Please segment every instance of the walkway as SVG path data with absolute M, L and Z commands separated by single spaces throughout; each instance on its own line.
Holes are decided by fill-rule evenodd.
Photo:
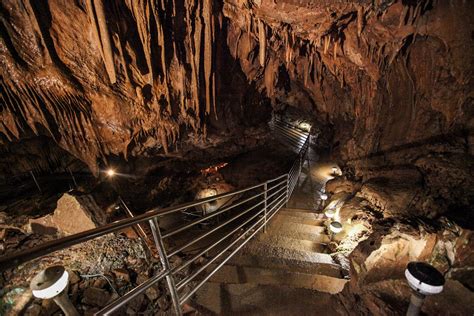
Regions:
M 270 222 L 265 233 L 260 234 L 246 246 L 222 268 L 198 291 L 194 302 L 198 309 L 205 314 L 238 315 L 313 315 L 318 311 L 324 311 L 324 315 L 336 315 L 345 314 L 344 310 L 339 310 L 337 299 L 332 294 L 340 293 L 347 281 L 340 266 L 334 261 L 327 246 L 330 241 L 326 227 L 326 220 L 320 212 L 320 197 L 326 181 L 331 178 L 333 163 L 321 161 L 311 149 L 303 169 L 297 186 L 286 208 L 281 209 Z

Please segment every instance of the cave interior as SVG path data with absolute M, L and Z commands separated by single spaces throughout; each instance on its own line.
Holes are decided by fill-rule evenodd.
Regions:
M 474 315 L 474 1 L 464 0 L 125 0 L 1 0 L 0 9 L 0 315 L 99 315 L 139 287 L 147 288 L 112 311 L 118 315 L 311 315 L 324 309 L 327 315 Z M 43 297 L 47 285 L 53 287 L 64 275 L 67 283 L 56 296 Z M 418 277 L 432 277 L 431 292 L 410 281 Z M 40 279 L 57 275 L 62 277 L 54 282 Z M 150 284 L 163 271 L 170 271 Z

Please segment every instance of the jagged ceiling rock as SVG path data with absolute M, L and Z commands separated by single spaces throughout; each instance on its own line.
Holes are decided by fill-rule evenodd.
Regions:
M 474 192 L 468 188 L 474 175 L 471 166 L 473 149 L 474 105 L 474 42 L 471 35 L 474 29 L 473 3 L 465 1 L 338 1 L 247 1 L 225 0 L 224 13 L 229 22 L 228 43 L 231 53 L 238 59 L 246 76 L 271 98 L 276 111 L 291 106 L 308 111 L 318 121 L 327 125 L 326 133 L 334 133 L 333 148 L 360 179 L 367 182 L 372 178 L 385 178 L 405 185 L 400 197 L 404 202 L 397 207 L 399 214 L 403 205 L 434 217 L 454 206 L 468 209 L 474 200 Z M 446 177 L 435 171 L 440 168 L 456 170 L 455 175 Z M 383 203 L 393 193 L 394 185 L 389 182 Z M 448 168 L 443 161 L 447 157 L 454 157 L 454 165 Z
M 231 50 L 240 61 L 245 73 L 272 97 L 276 103 L 281 102 L 329 115 L 329 121 L 337 127 L 340 142 L 349 144 L 342 149 L 347 158 L 359 157 L 374 151 L 384 150 L 400 144 L 410 143 L 429 136 L 443 134 L 453 130 L 472 128 L 472 71 L 472 54 L 474 50 L 471 35 L 473 20 L 468 12 L 472 10 L 472 4 L 465 1 L 454 1 L 449 4 L 442 1 L 326 1 L 314 3 L 310 1 L 228 1 L 224 4 L 224 13 L 230 21 L 228 41 Z
M 61 1 L 24 1 L 10 0 L 1 2 L 0 75 L 2 104 L 0 134 L 2 143 L 38 135 L 45 135 L 54 139 L 60 146 L 87 163 L 92 170 L 97 171 L 99 160 L 105 160 L 108 155 L 139 155 L 151 147 L 166 153 L 175 147 L 177 140 L 189 134 L 198 138 L 206 135 L 206 122 L 219 118 L 231 126 L 237 124 L 229 114 L 240 117 L 228 109 L 229 104 L 240 109 L 241 104 L 225 96 L 224 106 L 217 107 L 216 90 L 224 90 L 242 99 L 250 89 L 244 86 L 237 70 L 230 87 L 225 85 L 216 71 L 229 66 L 226 48 L 222 45 L 224 36 L 220 6 L 211 0 L 174 2 L 149 0 L 109 2 L 101 0 Z

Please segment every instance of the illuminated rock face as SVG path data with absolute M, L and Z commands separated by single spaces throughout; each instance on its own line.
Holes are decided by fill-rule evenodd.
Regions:
M 374 227 L 374 231 L 369 238 L 361 242 L 350 255 L 351 271 L 351 291 L 359 297 L 371 314 L 388 315 L 396 311 L 406 311 L 411 290 L 405 280 L 404 271 L 409 261 L 421 261 L 430 263 L 446 276 L 447 281 L 443 292 L 427 299 L 423 307 L 423 312 L 427 314 L 448 313 L 467 314 L 474 308 L 472 288 L 472 278 L 467 276 L 466 272 L 472 269 L 472 261 L 465 257 L 466 249 L 472 246 L 472 231 L 464 230 L 457 226 L 443 222 L 435 229 L 428 224 L 419 223 L 417 227 L 398 222 L 383 226 Z
M 100 0 L 72 2 L 56 1 L 21 6 L 15 1 L 2 1 L 4 24 L 1 45 L 2 96 L 5 104 L 1 127 L 2 143 L 38 133 L 51 137 L 61 146 L 96 170 L 97 160 L 110 155 L 139 155 L 153 148 L 167 153 L 181 139 L 206 133 L 205 125 L 216 117 L 223 123 L 235 128 L 239 123 L 235 113 L 244 102 L 244 113 L 252 111 L 249 100 L 245 100 L 249 86 L 246 81 L 273 100 L 276 110 L 288 105 L 312 112 L 316 118 L 334 129 L 334 140 L 343 155 L 357 168 L 366 167 L 367 161 L 357 159 L 372 154 L 397 153 L 431 146 L 446 137 L 472 154 L 472 135 L 465 132 L 472 128 L 472 56 L 471 21 L 472 2 L 395 1 L 376 4 L 366 1 L 323 1 L 265 1 L 253 2 L 226 0 L 222 5 L 212 1 L 123 1 L 112 4 Z
M 225 1 L 224 13 L 229 19 L 228 45 L 248 78 L 271 98 L 277 111 L 293 106 L 313 114 L 314 120 L 326 125 L 322 133 L 323 137 L 332 137 L 332 148 L 353 172 L 355 177 L 364 184 L 361 194 L 388 215 L 403 214 L 420 214 L 434 218 L 452 209 L 469 209 L 474 200 L 472 169 L 474 106 L 472 95 L 474 86 L 472 77 L 474 44 L 472 40 L 472 18 L 465 12 L 474 10 L 473 3 L 458 1 L 450 4 L 430 1 L 397 1 L 374 4 L 364 1 L 326 2 L 302 1 L 262 1 L 250 10 L 240 1 Z
M 66 193 L 58 200 L 56 209 L 53 214 L 35 219 L 30 219 L 28 225 L 28 230 L 33 233 L 42 234 L 53 234 L 57 232 L 62 235 L 71 235 L 91 229 L 95 228 L 106 223 L 105 215 L 102 209 L 97 205 L 92 197 L 87 195 L 79 196 L 74 196 Z
M 259 105 L 261 98 L 247 83 L 245 77 L 234 64 L 225 45 L 225 32 L 220 7 L 211 1 L 185 1 L 179 4 L 171 1 L 122 1 L 111 3 L 101 0 L 92 0 L 73 2 L 55 1 L 23 3 L 16 1 L 2 1 L 2 34 L 0 42 L 2 105 L 0 132 L 2 144 L 38 135 L 50 136 L 59 145 L 87 164 L 91 170 L 98 172 L 98 165 L 110 155 L 139 156 L 149 152 L 164 154 L 174 151 L 179 140 L 181 149 L 186 143 L 199 144 L 204 139 L 210 127 L 237 129 L 241 126 L 258 124 L 262 112 L 268 112 L 268 108 Z M 236 68 L 231 73 L 229 67 Z

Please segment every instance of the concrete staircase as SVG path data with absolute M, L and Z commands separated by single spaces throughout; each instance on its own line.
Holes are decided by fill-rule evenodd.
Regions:
M 309 210 L 283 208 L 274 216 L 269 224 L 265 233 L 260 233 L 225 265 L 197 292 L 194 302 L 198 309 L 210 314 L 229 315 L 235 314 L 256 315 L 314 315 L 315 310 L 311 310 L 311 306 L 319 310 L 326 304 L 330 304 L 325 308 L 333 310 L 334 314 L 338 314 L 330 303 L 334 298 L 330 295 L 339 293 L 347 282 L 340 267 L 332 258 L 327 247 L 329 240 L 322 215 Z

